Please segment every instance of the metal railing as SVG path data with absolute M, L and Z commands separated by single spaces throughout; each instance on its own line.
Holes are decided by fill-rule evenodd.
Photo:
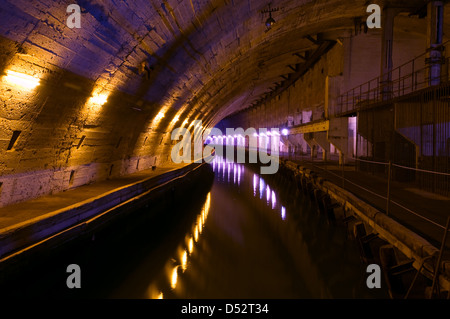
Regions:
M 429 52 L 426 52 L 421 55 L 406 63 L 392 70 L 386 75 L 378 77 L 362 84 L 346 92 L 338 97 L 336 106 L 330 110 L 330 115 L 336 117 L 342 116 L 353 113 L 362 108 L 382 102 L 385 102 L 431 86 L 431 82 L 441 83 L 445 83 L 449 81 L 448 59 L 443 57 L 436 63 L 440 63 L 446 67 L 442 67 L 439 77 L 430 77 L 430 70 L 432 66 L 428 57 Z M 444 51 L 446 46 L 450 41 L 448 41 L 433 50 Z
M 395 164 L 391 162 L 385 162 L 373 161 L 356 158 L 349 158 L 354 164 L 337 167 L 338 163 L 311 160 L 308 155 L 296 156 L 290 156 L 287 153 L 285 159 L 298 160 L 335 177 L 334 183 L 340 182 L 342 188 L 351 191 L 359 190 L 358 194 L 367 201 L 374 205 L 379 207 L 381 211 L 385 213 L 389 216 L 393 215 L 406 214 L 413 216 L 426 223 L 433 226 L 436 232 L 446 230 L 445 221 L 450 212 L 443 207 L 441 220 L 436 220 L 436 212 L 430 212 L 430 215 L 425 212 L 419 212 L 416 207 L 411 206 L 407 198 L 400 198 L 397 192 L 405 189 L 405 184 L 397 184 L 393 178 L 397 172 L 395 170 L 401 170 L 416 171 L 425 174 L 444 176 L 450 178 L 450 174 L 413 168 Z M 368 181 L 363 185 L 349 176 L 348 169 L 352 170 L 357 171 L 362 164 L 367 165 L 371 165 L 379 167 L 376 171 L 385 173 L 381 175 L 377 174 L 374 178 L 381 183 L 378 188 L 374 186 Z M 398 221 L 407 227 L 409 226 L 400 220 Z M 410 196 L 414 196 L 411 192 Z M 372 195 L 372 200 L 369 199 Z

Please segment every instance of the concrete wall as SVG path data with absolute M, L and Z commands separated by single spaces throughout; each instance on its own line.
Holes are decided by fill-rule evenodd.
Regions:
M 96 106 L 89 103 L 90 94 L 95 86 L 95 82 L 68 71 L 55 68 L 39 85 L 39 90 L 28 90 L 5 82 L 4 76 L 0 88 L 0 97 L 2 104 L 0 111 L 0 180 L 1 186 L 0 207 L 44 195 L 55 193 L 101 180 L 150 168 L 154 165 L 162 165 L 169 160 L 168 155 L 172 142 L 165 130 L 152 126 L 150 121 L 155 111 L 143 107 L 139 109 L 131 95 L 121 92 L 108 96 L 108 102 L 102 106 Z M 3 37 L 0 41 L 0 51 L 7 52 L 10 47 L 16 45 Z M 26 72 L 30 62 L 22 61 L 23 65 L 16 63 L 16 70 Z M 0 65 L 1 70 L 11 64 L 3 59 Z

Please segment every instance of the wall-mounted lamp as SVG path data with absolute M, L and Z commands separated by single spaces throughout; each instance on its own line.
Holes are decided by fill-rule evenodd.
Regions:
M 107 102 L 108 94 L 101 94 L 95 93 L 90 99 L 90 103 L 97 105 L 103 106 L 101 105 L 103 105 Z
M 38 86 L 40 83 L 40 79 L 29 75 L 9 70 L 8 71 L 7 69 L 5 77 L 4 75 L 4 81 L 8 82 L 10 84 L 31 90 Z
M 269 29 L 276 23 L 275 19 L 272 16 L 272 12 L 276 12 L 280 10 L 279 8 L 271 8 L 271 3 L 268 4 L 268 9 L 262 10 L 261 13 L 264 14 L 269 13 L 269 16 L 265 22 L 266 27 Z

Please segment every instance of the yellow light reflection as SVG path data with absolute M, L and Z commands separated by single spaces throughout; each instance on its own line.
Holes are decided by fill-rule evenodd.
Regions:
M 196 243 L 198 241 L 199 233 L 198 229 L 198 225 L 195 226 L 194 235 L 194 239 Z
M 160 121 L 163 117 L 164 119 L 165 114 L 164 112 L 160 112 L 156 115 L 155 120 L 156 122 Z
M 187 252 L 185 249 L 184 251 L 181 258 L 181 266 L 183 271 L 185 271 L 187 267 Z
M 40 79 L 29 75 L 9 70 L 6 71 L 6 76 L 4 76 L 4 80 L 10 84 L 31 90 L 40 85 Z
M 172 122 L 173 124 L 177 122 L 178 122 L 179 118 L 179 115 L 175 115 L 175 116 L 172 120 Z
M 194 245 L 193 240 L 193 239 L 192 236 L 189 240 L 188 248 L 189 250 L 190 255 L 193 251 L 193 243 Z
M 171 281 L 171 288 L 174 289 L 175 289 L 177 284 L 178 278 L 178 269 L 179 265 L 175 266 L 172 272 Z
M 163 299 L 163 294 L 161 291 L 157 298 L 158 299 Z

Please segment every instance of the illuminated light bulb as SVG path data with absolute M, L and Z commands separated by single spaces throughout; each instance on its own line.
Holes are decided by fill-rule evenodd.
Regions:
M 163 294 L 164 293 L 160 292 L 157 298 L 158 299 L 163 299 Z
M 38 86 L 39 86 L 41 80 L 37 78 L 29 75 L 9 70 L 6 71 L 6 75 L 4 78 L 5 81 L 17 86 L 28 89 L 33 89 Z
M 283 129 L 282 131 L 282 135 L 285 136 L 287 136 L 289 132 L 287 129 Z
M 93 104 L 100 105 L 100 106 L 104 105 L 107 101 L 108 95 L 106 94 L 95 94 L 90 98 L 90 102 Z

